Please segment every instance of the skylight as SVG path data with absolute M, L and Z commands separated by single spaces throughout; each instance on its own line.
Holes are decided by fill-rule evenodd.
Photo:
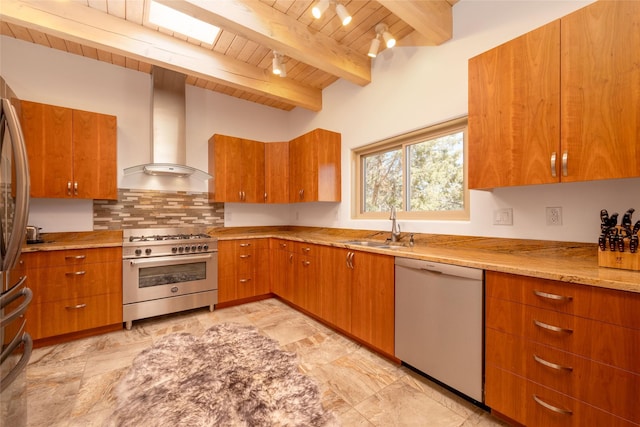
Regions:
M 204 22 L 164 5 L 151 0 L 149 8 L 149 22 L 158 26 L 169 30 L 203 42 L 212 45 L 218 35 L 220 28 Z

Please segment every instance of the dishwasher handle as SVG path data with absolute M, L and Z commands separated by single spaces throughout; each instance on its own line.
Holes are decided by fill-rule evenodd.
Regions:
M 470 279 L 473 280 L 483 280 L 483 270 L 474 268 L 447 264 L 433 262 L 408 258 L 396 257 L 395 262 L 396 267 L 403 267 L 415 270 L 418 270 L 439 275 L 444 275 Z

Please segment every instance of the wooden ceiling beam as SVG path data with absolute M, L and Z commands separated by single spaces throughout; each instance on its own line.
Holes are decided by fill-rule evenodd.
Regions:
M 306 25 L 296 20 L 260 1 L 252 0 L 227 0 L 223 1 L 197 0 L 182 1 L 174 0 L 156 0 L 159 2 L 196 18 L 253 41 L 301 62 L 356 84 L 363 86 L 371 82 L 371 62 L 369 57 L 338 43 L 333 39 L 319 32 L 315 32 Z
M 383 6 L 414 29 L 417 34 L 411 34 L 411 37 L 399 44 L 404 46 L 413 45 L 439 45 L 452 38 L 453 32 L 453 18 L 452 7 L 458 0 L 415 0 L 409 1 L 387 0 L 376 0 Z
M 320 111 L 322 107 L 322 95 L 321 90 L 302 85 L 287 79 L 280 78 L 267 71 L 171 37 L 101 12 L 74 2 L 58 2 L 43 0 L 2 0 L 0 11 L 0 20 L 38 31 L 98 49 L 153 64 L 259 95 L 275 98 L 282 102 L 301 107 L 314 111 Z

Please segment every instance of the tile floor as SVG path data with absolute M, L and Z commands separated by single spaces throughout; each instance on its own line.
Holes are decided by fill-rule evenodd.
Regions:
M 333 331 L 275 299 L 262 301 L 210 312 L 204 309 L 134 322 L 131 332 L 124 330 L 72 342 L 34 350 L 28 370 L 28 426 L 100 426 L 110 415 L 115 405 L 114 386 L 127 370 L 136 355 L 162 336 L 175 332 L 188 332 L 198 335 L 214 324 L 222 322 L 234 322 L 253 325 L 266 335 L 278 341 L 284 350 L 297 352 L 301 370 L 318 382 L 323 394 L 323 405 L 334 412 L 345 426 L 428 426 L 459 427 L 480 426 L 484 427 L 505 425 L 482 410 L 405 368 L 394 364 Z

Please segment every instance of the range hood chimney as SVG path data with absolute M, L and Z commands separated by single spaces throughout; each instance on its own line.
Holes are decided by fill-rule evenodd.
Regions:
M 186 165 L 186 105 L 185 86 L 186 76 L 180 73 L 154 66 L 152 70 L 152 125 L 153 129 L 151 163 L 130 167 L 124 170 L 125 175 L 143 172 L 150 175 L 159 175 L 179 177 L 187 177 L 192 176 L 204 180 L 212 178 L 208 173 Z

